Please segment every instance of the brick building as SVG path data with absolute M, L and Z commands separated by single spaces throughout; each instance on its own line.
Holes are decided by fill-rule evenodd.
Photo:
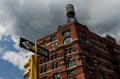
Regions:
M 39 70 L 39 79 L 120 79 L 120 47 L 116 42 L 116 40 L 112 37 L 108 35 L 105 36 L 107 37 L 101 37 L 90 31 L 87 26 L 81 24 L 74 20 L 75 21 L 70 21 L 66 24 L 58 27 L 56 32 L 53 33 L 38 40 L 38 45 L 39 45 L 49 50 L 50 52 L 49 58 L 40 57 Z

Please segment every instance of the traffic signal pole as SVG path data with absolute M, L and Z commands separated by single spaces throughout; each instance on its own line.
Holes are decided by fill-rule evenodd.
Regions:
M 35 54 L 30 56 L 30 57 L 29 61 L 24 64 L 24 68 L 27 69 L 27 68 L 29 69 L 25 72 L 24 73 L 24 78 L 30 77 L 30 79 L 39 79 L 39 74 L 38 69 L 39 71 L 39 67 L 38 64 L 39 66 L 38 62 L 38 58 L 39 58 L 37 54 L 37 44 L 36 42 L 34 47 L 35 51 Z
M 29 61 L 24 64 L 24 68 L 28 70 L 26 71 L 25 71 L 23 75 L 25 79 L 29 77 L 31 79 L 39 79 L 39 61 L 38 63 L 39 59 L 39 55 L 41 55 L 45 57 L 49 57 L 49 50 L 46 49 L 42 47 L 37 45 L 37 42 L 33 43 L 23 38 L 20 38 L 20 47 L 21 47 L 28 50 L 35 53 L 33 54 L 35 55 L 31 55 Z
M 39 71 L 39 67 L 38 64 L 39 66 L 38 61 L 39 59 L 37 58 L 39 58 L 37 54 L 38 49 L 37 46 L 37 42 L 35 42 L 35 79 L 38 79 L 39 78 L 39 74 L 38 69 Z
M 35 55 L 31 55 L 29 61 L 24 64 L 24 68 L 29 70 L 25 71 L 27 72 L 24 72 L 24 78 L 27 79 L 25 78 L 30 77 L 30 79 L 35 79 Z

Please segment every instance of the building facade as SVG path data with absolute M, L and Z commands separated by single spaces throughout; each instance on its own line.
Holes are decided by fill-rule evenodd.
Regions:
M 81 24 L 77 22 L 71 22 L 71 23 L 61 26 L 59 26 L 56 32 L 47 36 L 43 38 L 38 40 L 38 45 L 39 45 L 49 50 L 50 51 L 50 55 L 49 58 L 40 57 L 39 70 L 39 75 L 40 79 L 120 79 L 120 56 L 120 46 L 116 43 L 115 39 L 108 35 L 105 37 L 104 38 L 97 35 L 91 32 L 86 26 Z
M 39 45 L 49 50 L 49 58 L 45 58 L 41 56 L 39 62 L 39 79 L 120 79 L 120 45 L 117 44 L 115 39 L 107 34 L 106 37 L 101 37 L 98 35 L 90 31 L 87 26 L 81 24 L 75 21 L 73 22 L 69 22 L 69 23 L 58 27 L 57 31 L 53 33 L 38 40 L 38 45 Z

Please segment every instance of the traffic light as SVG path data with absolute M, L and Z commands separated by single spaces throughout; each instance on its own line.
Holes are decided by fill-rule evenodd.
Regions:
M 24 72 L 23 76 L 24 74 L 24 78 L 30 77 L 30 79 L 37 79 L 35 77 L 36 73 L 36 69 L 37 65 L 36 67 L 35 55 L 31 55 L 29 61 L 24 64 L 24 68 L 29 70 L 25 71 L 27 72 Z

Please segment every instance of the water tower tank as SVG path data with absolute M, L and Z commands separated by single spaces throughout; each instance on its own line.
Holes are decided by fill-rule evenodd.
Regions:
M 67 4 L 66 7 L 66 11 L 67 17 L 74 17 L 75 15 L 74 6 L 71 4 Z

